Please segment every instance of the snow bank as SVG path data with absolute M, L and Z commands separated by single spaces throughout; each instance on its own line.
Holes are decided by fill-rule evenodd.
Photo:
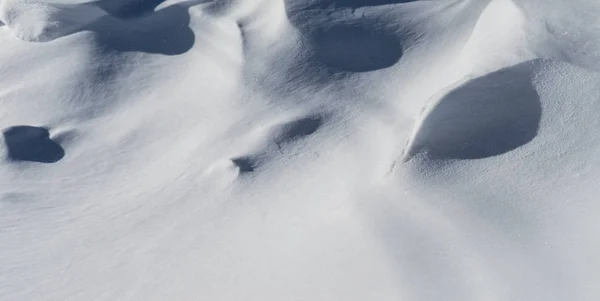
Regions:
M 103 15 L 103 11 L 93 6 L 85 4 L 71 5 L 58 3 L 52 4 L 36 0 L 6 0 L 0 3 L 0 22 L 6 25 L 11 32 L 15 37 L 25 41 L 36 42 L 42 42 L 51 40 L 71 33 L 81 28 L 99 18 Z
M 0 300 L 597 300 L 600 295 L 598 203 L 600 168 L 598 41 L 597 22 L 600 6 L 594 1 L 527 0 L 379 1 L 299 0 L 227 1 L 192 0 L 144 1 L 0 0 Z

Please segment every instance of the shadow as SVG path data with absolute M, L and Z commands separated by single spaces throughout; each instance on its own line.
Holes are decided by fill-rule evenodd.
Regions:
M 405 3 L 415 2 L 419 0 L 318 0 L 316 1 L 312 1 L 312 7 L 314 8 L 318 7 L 325 8 L 350 8 L 357 9 L 355 8 L 374 6 L 389 5 Z
M 283 143 L 290 142 L 315 133 L 323 124 L 323 118 L 320 116 L 310 116 L 285 124 L 281 127 L 279 136 L 275 139 L 275 143 L 279 145 Z
M 195 40 L 195 36 L 193 32 L 189 27 L 190 17 L 187 6 L 177 5 L 173 5 L 142 17 L 131 19 L 120 19 L 110 15 L 106 16 L 84 28 L 84 30 L 89 30 L 95 33 L 99 44 L 107 49 L 119 52 L 140 52 L 156 54 L 173 55 L 183 54 L 193 47 Z
M 31 196 L 24 193 L 16 192 L 10 192 L 6 193 L 0 194 L 0 204 L 4 203 L 5 204 L 15 205 L 19 204 L 28 203 L 32 202 Z
M 8 152 L 8 159 L 15 161 L 24 161 L 44 163 L 53 163 L 57 162 L 63 158 L 65 154 L 64 149 L 57 143 L 50 139 L 48 130 L 40 127 L 24 126 L 17 126 L 6 129 L 3 133 Z
M 167 0 L 102 0 L 94 3 L 99 7 L 111 15 L 115 17 L 123 19 L 134 18 L 144 16 L 150 14 L 162 3 Z
M 526 144 L 535 138 L 538 132 L 542 111 L 539 95 L 532 84 L 532 70 L 535 62 L 531 61 L 503 69 L 469 81 L 449 93 L 442 98 L 423 120 L 407 152 L 409 158 L 421 152 L 426 153 L 427 157 L 435 159 L 478 159 L 490 157 L 506 153 Z
M 299 0 L 284 0 L 287 7 L 293 11 L 310 10 L 331 10 L 347 8 L 355 9 L 363 7 L 372 7 L 376 6 L 400 4 L 420 1 L 418 0 Z
M 285 0 L 286 8 L 286 13 L 291 24 L 299 30 L 310 55 L 309 60 L 325 67 L 334 73 L 345 72 L 353 73 L 374 71 L 390 67 L 397 63 L 403 55 L 402 38 L 395 31 L 380 25 L 378 20 L 367 18 L 359 14 L 354 14 L 351 10 L 363 6 L 370 6 L 397 3 L 404 1 L 379 0 L 375 1 L 299 1 Z
M 241 157 L 239 158 L 235 158 L 231 160 L 238 168 L 240 172 L 241 173 L 247 173 L 254 172 L 255 170 L 255 163 L 251 158 L 245 157 Z
M 47 15 L 48 19 L 37 22 L 22 16 L 26 13 L 21 11 L 14 21 L 17 33 L 15 37 L 29 42 L 49 42 L 57 39 L 84 31 L 93 32 L 100 47 L 117 52 L 139 52 L 170 55 L 183 54 L 193 47 L 195 40 L 195 35 L 189 26 L 190 20 L 189 7 L 206 2 L 210 0 L 193 0 L 174 4 L 158 10 L 153 10 L 165 0 L 105 0 L 92 3 L 70 4 L 44 3 L 47 7 L 37 8 L 43 12 L 43 8 L 54 13 Z
M 403 53 L 400 41 L 393 36 L 383 31 L 354 24 L 356 25 L 338 25 L 328 28 L 323 28 L 317 31 L 312 35 L 311 40 L 316 59 L 327 66 L 336 70 L 351 72 L 367 72 L 386 68 L 394 65 L 399 61 Z

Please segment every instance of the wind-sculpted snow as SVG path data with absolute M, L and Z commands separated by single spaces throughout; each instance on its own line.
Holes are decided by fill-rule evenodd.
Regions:
M 0 275 L 0 300 L 215 300 L 426 300 L 599 300 L 600 269 L 598 228 L 600 163 L 600 83 L 597 27 L 600 4 L 591 0 L 371 0 L 0 0 Z
M 0 22 L 6 25 L 13 35 L 18 38 L 27 41 L 45 42 L 72 33 L 97 19 L 102 17 L 103 11 L 91 5 L 85 4 L 71 5 L 73 4 L 52 4 L 34 0 L 6 0 L 0 3 Z
M 532 83 L 534 76 L 533 70 L 536 64 L 528 62 L 490 73 L 481 77 L 469 80 L 443 96 L 428 108 L 419 122 L 406 152 L 407 159 L 417 153 L 423 151 L 433 158 L 440 159 L 479 159 L 502 154 L 515 149 L 534 139 L 537 134 L 542 112 L 539 96 Z
M 94 31 L 99 44 L 111 50 L 121 52 L 136 51 L 166 54 L 170 55 L 183 53 L 189 50 L 194 44 L 194 34 L 189 27 L 190 17 L 186 6 L 175 5 L 167 7 L 154 13 L 145 15 L 132 19 L 126 18 L 117 13 L 112 15 L 101 9 L 102 5 L 84 4 L 75 5 L 71 4 L 47 4 L 30 1 L 8 0 L 5 5 L 0 18 L 7 24 L 14 36 L 23 40 L 45 42 L 69 35 L 79 31 Z

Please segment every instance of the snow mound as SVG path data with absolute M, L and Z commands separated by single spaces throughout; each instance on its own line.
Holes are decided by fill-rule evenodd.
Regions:
M 600 185 L 600 65 L 599 2 L 595 0 L 141 0 L 0 0 L 0 301 L 45 300 L 228 300 L 292 300 L 305 301 L 356 300 L 483 301 L 492 300 L 600 300 L 600 246 Z
M 536 90 L 532 82 L 535 77 L 536 62 L 529 62 L 506 68 L 466 81 L 429 105 L 418 122 L 414 133 L 405 153 L 405 161 L 420 152 L 426 152 L 432 159 L 480 159 L 502 154 L 517 148 L 534 139 L 537 134 L 541 117 L 541 104 Z
M 13 36 L 24 41 L 35 42 L 43 42 L 52 40 L 71 33 L 103 16 L 104 12 L 100 9 L 92 5 L 82 4 L 67 4 L 57 3 L 53 4 L 37 0 L 5 0 L 0 3 L 0 22 L 6 25 Z
M 483 73 L 490 72 L 502 68 L 507 67 L 516 62 L 521 62 L 538 58 L 539 54 L 535 53 L 535 43 L 538 36 L 531 33 L 528 25 L 529 21 L 520 7 L 512 0 L 492 0 L 481 13 L 467 43 L 465 44 L 461 54 L 459 65 L 468 72 Z

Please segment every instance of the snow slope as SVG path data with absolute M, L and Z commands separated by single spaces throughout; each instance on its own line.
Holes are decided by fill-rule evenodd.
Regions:
M 598 300 L 600 296 L 600 221 L 600 179 L 600 63 L 600 3 L 594 0 L 226 0 L 51 0 L 0 0 L 0 224 L 0 300 L 491 300 Z

